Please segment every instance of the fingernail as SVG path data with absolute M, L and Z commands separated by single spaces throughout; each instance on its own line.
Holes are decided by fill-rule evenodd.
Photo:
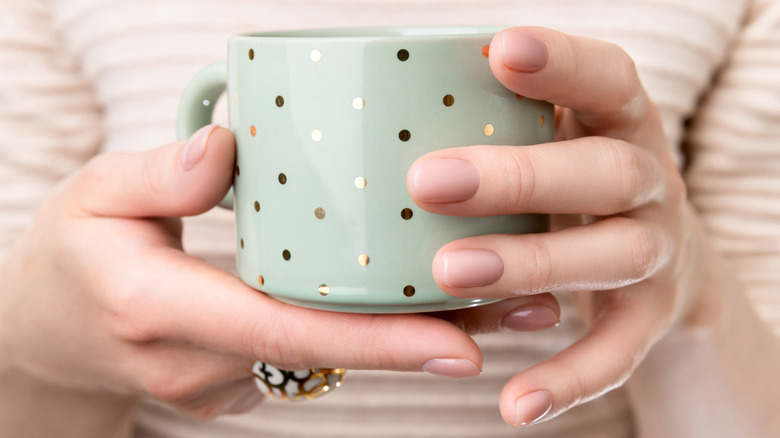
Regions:
M 533 331 L 545 329 L 559 325 L 560 319 L 556 312 L 552 309 L 546 306 L 539 304 L 532 304 L 523 306 L 512 311 L 501 320 L 501 327 L 507 329 L 515 331 Z
M 453 288 L 465 288 L 485 286 L 492 284 L 499 280 L 503 274 L 504 266 L 501 257 L 493 251 L 481 249 L 449 250 L 442 255 L 442 261 L 441 265 L 443 280 L 446 285 Z
M 219 125 L 211 124 L 201 128 L 192 135 L 186 143 L 181 152 L 181 165 L 185 171 L 191 170 L 202 158 L 205 154 L 206 146 L 211 135 L 218 127 Z
M 503 59 L 505 66 L 513 70 L 530 73 L 541 70 L 546 64 L 548 59 L 548 52 L 546 46 L 538 39 L 534 36 L 524 32 L 516 31 L 504 31 L 501 35 L 503 46 Z
M 480 180 L 479 171 L 472 163 L 458 159 L 434 159 L 417 163 L 412 170 L 412 192 L 415 197 L 424 202 L 438 203 L 461 202 L 471 198 L 478 191 Z
M 552 397 L 551 393 L 545 390 L 540 390 L 526 395 L 520 398 L 516 402 L 516 413 L 515 426 L 518 427 L 530 425 L 539 421 L 552 409 Z
M 477 376 L 482 373 L 481 369 L 471 361 L 463 359 L 431 359 L 422 366 L 423 371 L 433 375 L 456 378 Z

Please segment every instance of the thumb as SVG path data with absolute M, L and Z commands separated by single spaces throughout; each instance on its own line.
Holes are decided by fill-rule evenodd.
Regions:
M 81 210 L 97 216 L 132 217 L 179 217 L 200 214 L 210 209 L 222 199 L 231 185 L 235 158 L 235 142 L 231 132 L 216 125 L 209 125 L 200 129 L 186 142 L 178 141 L 154 150 L 136 153 L 116 153 L 99 155 L 92 159 L 71 181 L 73 189 L 69 193 Z

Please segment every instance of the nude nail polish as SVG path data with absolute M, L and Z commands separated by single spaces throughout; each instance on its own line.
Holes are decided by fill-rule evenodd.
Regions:
M 479 367 L 471 361 L 463 359 L 431 359 L 421 366 L 424 372 L 435 375 L 455 378 L 476 376 L 481 374 L 482 372 Z
M 421 201 L 433 203 L 444 203 L 461 202 L 469 199 L 475 195 L 479 187 L 480 177 L 478 169 L 470 162 L 458 159 L 434 159 L 416 163 L 411 172 L 411 190 L 414 196 Z
M 532 35 L 524 32 L 514 31 L 506 31 L 501 33 L 503 49 L 503 61 L 505 66 L 510 69 L 521 72 L 532 73 L 540 70 L 546 65 L 549 55 L 546 47 L 539 39 Z
M 557 313 L 552 309 L 544 305 L 538 304 L 529 304 L 513 310 L 501 320 L 501 327 L 513 331 L 535 331 L 550 328 L 559 325 L 560 319 Z
M 465 288 L 485 286 L 492 284 L 499 280 L 503 274 L 504 268 L 503 261 L 499 255 L 492 251 L 483 249 L 464 249 L 445 252 L 442 256 L 442 272 L 444 283 L 448 286 L 454 288 Z
M 208 141 L 211 135 L 218 127 L 218 125 L 212 124 L 201 128 L 192 135 L 186 143 L 181 152 L 181 162 L 182 168 L 186 171 L 190 170 L 201 160 L 204 155 Z
M 527 426 L 538 422 L 548 414 L 552 407 L 552 396 L 550 392 L 545 390 L 540 390 L 528 394 L 520 398 L 516 402 L 516 412 L 515 427 Z

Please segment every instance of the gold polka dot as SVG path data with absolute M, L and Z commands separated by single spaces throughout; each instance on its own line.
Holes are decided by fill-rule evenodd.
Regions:
M 250 133 L 252 137 L 256 136 L 257 132 L 256 128 L 253 124 L 250 128 Z
M 400 61 L 404 62 L 408 60 L 409 58 L 409 53 L 406 49 L 402 49 L 397 52 L 397 57 Z
M 254 59 L 255 53 L 253 49 L 250 49 L 248 53 L 249 59 L 252 60 Z
M 315 63 L 318 63 L 322 58 L 322 53 L 318 50 L 315 49 L 310 52 L 310 60 Z
M 258 282 L 259 286 L 264 286 L 264 277 L 261 275 L 259 275 L 258 278 Z
M 285 174 L 284 173 L 280 173 L 278 177 L 278 179 L 279 183 L 283 185 L 287 183 L 287 178 Z
M 540 118 L 540 127 L 544 127 L 545 125 L 545 118 L 546 117 L 542 116 Z
M 454 104 L 455 100 L 453 96 L 448 94 L 449 95 L 445 95 L 443 99 L 443 104 L 448 107 L 450 107 Z
M 409 141 L 411 137 L 411 132 L 405 129 L 399 132 L 398 136 L 401 141 L 405 142 Z
M 320 220 L 325 218 L 326 214 L 325 210 L 322 208 L 319 208 L 315 209 L 315 217 Z
M 291 259 L 291 255 L 290 251 L 285 249 L 282 254 L 283 258 L 285 261 L 289 261 Z
M 325 284 L 321 284 L 320 286 L 319 284 L 318 290 L 319 294 L 323 296 L 327 296 L 330 292 L 330 288 L 326 285 Z
M 363 189 L 365 188 L 367 184 L 367 180 L 363 177 L 357 177 L 354 181 L 354 183 L 355 187 L 359 189 Z
M 361 110 L 364 108 L 365 104 L 364 100 L 360 97 L 357 97 L 353 99 L 352 104 L 353 108 L 357 110 Z
M 490 47 L 489 45 L 486 45 L 482 47 L 482 55 L 485 57 L 489 57 L 489 53 Z
M 489 137 L 490 136 L 491 136 L 494 134 L 495 130 L 494 126 L 491 124 L 489 123 L 485 125 L 484 130 L 484 134 Z
M 284 106 L 285 101 L 283 97 L 283 96 L 280 95 L 275 98 L 275 103 L 277 107 L 281 107 Z
M 312 140 L 316 142 L 320 142 L 322 140 L 323 136 L 322 132 L 319 130 L 316 129 L 312 131 L 311 136 Z
M 415 295 L 416 291 L 414 287 L 410 285 L 407 285 L 403 290 L 405 296 L 408 297 L 412 297 Z
M 413 211 L 409 208 L 404 208 L 401 213 L 401 217 L 405 220 L 410 220 L 413 216 Z
M 258 201 L 255 201 L 254 204 L 254 210 L 257 212 L 259 212 L 261 207 Z
M 362 266 L 366 266 L 370 263 L 370 259 L 368 255 L 366 254 L 361 254 L 358 258 L 358 263 Z

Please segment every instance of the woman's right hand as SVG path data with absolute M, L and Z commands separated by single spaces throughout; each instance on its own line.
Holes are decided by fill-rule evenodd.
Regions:
M 275 301 L 243 284 L 238 278 L 182 252 L 180 217 L 203 213 L 218 203 L 231 184 L 235 147 L 231 132 L 211 125 L 199 131 L 187 142 L 179 142 L 145 153 L 100 155 L 65 181 L 45 200 L 30 231 L 21 237 L 0 266 L 3 283 L 0 300 L 0 376 L 14 371 L 60 389 L 139 396 L 148 394 L 200 419 L 247 410 L 263 398 L 251 380 L 251 364 L 257 359 L 287 370 L 313 367 L 421 371 L 456 377 L 479 374 L 482 363 L 481 352 L 468 335 L 450 322 L 424 315 L 370 315 L 334 313 L 300 308 Z M 538 297 L 511 300 L 480 309 L 479 320 L 499 320 L 506 313 Z

